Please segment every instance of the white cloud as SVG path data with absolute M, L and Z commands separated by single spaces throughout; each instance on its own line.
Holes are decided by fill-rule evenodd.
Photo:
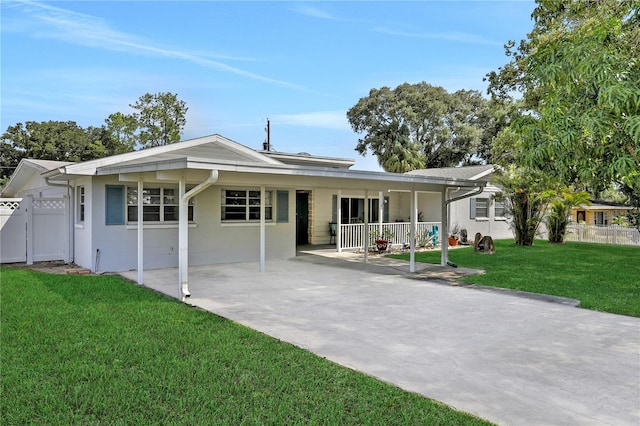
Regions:
M 501 43 L 487 39 L 481 36 L 473 34 L 453 31 L 454 32 L 447 32 L 429 33 L 395 30 L 384 27 L 375 28 L 375 31 L 384 34 L 401 37 L 431 39 L 442 40 L 472 44 L 478 44 L 502 46 L 503 43 Z
M 37 19 L 43 24 L 34 35 L 38 37 L 43 37 L 61 40 L 65 42 L 133 54 L 144 54 L 161 57 L 168 57 L 193 63 L 204 67 L 238 75 L 243 77 L 297 90 L 310 91 L 306 88 L 294 83 L 271 78 L 232 66 L 210 58 L 218 57 L 214 54 L 190 53 L 186 51 L 157 46 L 134 35 L 121 32 L 111 28 L 107 22 L 100 18 L 41 3 L 28 0 L 20 0 L 13 3 L 23 6 L 23 10 Z
M 277 123 L 298 126 L 311 127 L 341 130 L 350 130 L 345 111 L 322 111 L 317 112 L 294 114 L 282 114 L 273 116 L 271 119 L 273 123 Z

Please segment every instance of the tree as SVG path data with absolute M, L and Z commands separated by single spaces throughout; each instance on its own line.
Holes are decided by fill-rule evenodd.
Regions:
M 554 175 L 568 185 L 588 186 L 596 192 L 615 182 L 626 190 L 634 200 L 640 191 L 640 60 L 640 0 L 559 1 L 539 0 L 533 15 L 535 22 L 534 30 L 518 46 L 512 41 L 506 47 L 507 56 L 513 59 L 497 72 L 488 73 L 489 91 L 495 98 L 507 99 L 515 92 L 520 92 L 524 106 L 529 112 L 512 125 L 521 145 L 524 164 Z
M 138 135 L 140 143 L 144 148 L 165 145 L 179 141 L 182 130 L 186 122 L 185 116 L 188 109 L 184 101 L 178 100 L 177 95 L 170 92 L 162 92 L 152 95 L 148 93 L 140 97 L 135 103 L 130 105 L 135 111 L 132 116 L 140 130 Z
M 41 122 L 29 121 L 24 124 L 19 123 L 14 126 L 10 126 L 1 138 L 3 143 L 11 145 L 19 154 L 19 158 L 28 158 L 63 161 L 80 161 L 90 158 L 95 158 L 95 146 L 90 145 L 85 130 L 72 121 L 53 121 Z
M 511 217 L 512 221 L 511 225 L 514 231 L 516 245 L 531 246 L 534 242 L 551 196 L 548 190 L 550 186 L 547 176 L 536 170 L 513 166 L 495 176 L 494 181 L 503 190 L 496 194 L 496 199 L 504 202 L 507 215 Z
M 110 115 L 105 121 L 105 130 L 104 139 L 106 140 L 108 135 L 108 140 L 106 144 L 109 155 L 118 154 L 128 152 L 135 150 L 137 139 L 136 132 L 138 125 L 134 116 L 128 115 L 117 112 Z
M 0 187 L 2 187 L 10 177 L 22 157 L 19 150 L 18 150 L 10 143 L 4 140 L 4 137 L 0 142 Z
M 464 162 L 473 162 L 477 160 L 477 151 L 484 129 L 484 122 L 488 101 L 483 98 L 480 92 L 461 90 L 451 94 L 441 87 L 432 86 L 425 82 L 415 84 L 404 83 L 393 90 L 387 87 L 372 89 L 367 97 L 363 97 L 346 114 L 352 129 L 365 135 L 357 141 L 356 151 L 363 155 L 370 151 L 377 157 L 380 165 L 387 171 L 400 173 L 421 168 L 454 166 Z

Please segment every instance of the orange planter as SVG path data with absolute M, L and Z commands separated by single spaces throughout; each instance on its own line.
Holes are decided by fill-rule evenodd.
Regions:
M 458 238 L 456 237 L 448 237 L 448 242 L 449 246 L 457 246 L 458 244 Z

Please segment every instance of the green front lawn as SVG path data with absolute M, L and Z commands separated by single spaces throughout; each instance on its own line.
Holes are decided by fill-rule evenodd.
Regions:
M 377 424 L 483 425 L 487 422 L 335 364 L 308 352 L 202 310 L 196 309 L 113 276 L 87 276 L 53 275 L 12 268 L 0 268 L 1 324 L 0 358 L 1 374 L 0 420 L 2 424 L 187 424 L 271 425 L 312 424 L 334 425 Z
M 543 240 L 537 240 L 533 246 L 528 247 L 516 246 L 512 240 L 495 240 L 496 254 L 474 253 L 472 246 L 449 250 L 449 260 L 462 267 L 485 269 L 486 274 L 470 276 L 463 279 L 464 282 L 566 297 L 580 300 L 582 308 L 640 317 L 640 248 L 632 247 L 568 242 L 562 245 L 551 244 Z M 440 251 L 416 252 L 416 261 L 440 264 Z M 409 260 L 409 254 L 392 256 Z

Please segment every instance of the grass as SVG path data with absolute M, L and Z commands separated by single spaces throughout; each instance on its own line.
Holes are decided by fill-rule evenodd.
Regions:
M 113 276 L 82 276 L 56 275 L 6 267 L 0 269 L 1 327 L 0 357 L 1 375 L 0 421 L 3 425 L 24 424 L 223 424 L 237 425 L 292 424 L 382 424 L 485 425 L 485 421 L 343 367 L 298 348 L 204 311 L 196 309 Z
M 640 248 L 635 247 L 577 243 L 569 242 L 562 245 L 551 244 L 543 240 L 537 240 L 533 246 L 528 247 L 516 246 L 512 239 L 495 241 L 496 253 L 491 255 L 474 252 L 472 247 L 460 248 L 449 251 L 449 260 L 462 267 L 485 269 L 486 274 L 464 277 L 464 282 L 566 297 L 580 300 L 582 308 L 625 315 L 640 317 Z M 416 261 L 440 264 L 440 251 L 416 253 Z M 394 255 L 394 257 L 408 259 L 408 254 Z

